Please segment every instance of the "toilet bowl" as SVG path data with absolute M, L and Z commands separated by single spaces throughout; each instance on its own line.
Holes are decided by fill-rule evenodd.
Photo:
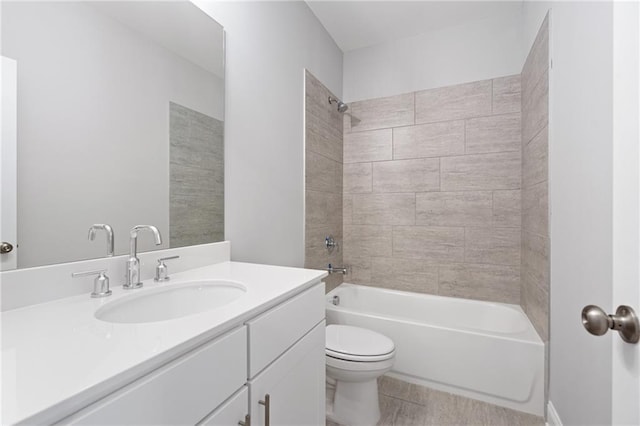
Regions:
M 335 393 L 327 408 L 327 418 L 332 421 L 344 425 L 372 426 L 376 424 L 380 418 L 380 412 L 378 398 L 377 378 L 392 369 L 395 357 L 395 346 L 393 341 L 382 334 L 363 328 L 344 325 L 328 325 L 326 329 L 326 370 L 328 381 L 335 384 Z

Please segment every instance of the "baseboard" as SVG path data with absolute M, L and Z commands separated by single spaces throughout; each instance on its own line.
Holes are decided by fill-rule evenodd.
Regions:
M 547 407 L 547 425 L 550 426 L 562 426 L 562 422 L 556 410 L 551 401 L 549 401 Z

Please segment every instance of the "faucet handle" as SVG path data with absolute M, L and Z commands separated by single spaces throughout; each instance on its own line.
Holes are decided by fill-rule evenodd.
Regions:
M 97 276 L 94 280 L 94 289 L 90 296 L 93 298 L 99 298 L 108 296 L 112 294 L 112 292 L 109 288 L 109 277 L 106 275 L 107 269 L 100 270 L 88 271 L 81 272 L 77 272 L 70 274 L 74 278 L 86 276 L 97 275 Z
M 91 242 L 95 239 L 96 231 L 99 230 L 104 230 L 106 235 L 107 245 L 107 256 L 111 258 L 114 254 L 114 235 L 113 230 L 111 226 L 107 224 L 93 224 L 89 229 L 88 234 L 88 238 Z
M 160 282 L 167 281 L 171 278 L 168 275 L 168 268 L 164 262 L 168 260 L 178 259 L 181 256 L 175 255 L 177 256 L 173 256 L 162 258 L 157 259 L 158 264 L 156 267 L 156 275 L 153 281 Z

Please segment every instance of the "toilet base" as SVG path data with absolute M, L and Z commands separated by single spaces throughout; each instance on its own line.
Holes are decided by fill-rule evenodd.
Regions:
M 328 405 L 326 414 L 328 420 L 347 426 L 375 426 L 380 418 L 377 381 L 375 378 L 371 380 L 360 382 L 351 382 L 337 381 L 333 403 Z

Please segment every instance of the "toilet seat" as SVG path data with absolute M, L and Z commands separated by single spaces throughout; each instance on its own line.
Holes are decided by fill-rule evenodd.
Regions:
M 395 354 L 395 346 L 392 340 L 382 334 L 366 329 L 358 327 L 343 325 L 337 325 L 333 324 L 326 327 L 326 355 L 330 357 L 346 361 L 357 362 L 377 362 L 387 360 L 393 358 Z

